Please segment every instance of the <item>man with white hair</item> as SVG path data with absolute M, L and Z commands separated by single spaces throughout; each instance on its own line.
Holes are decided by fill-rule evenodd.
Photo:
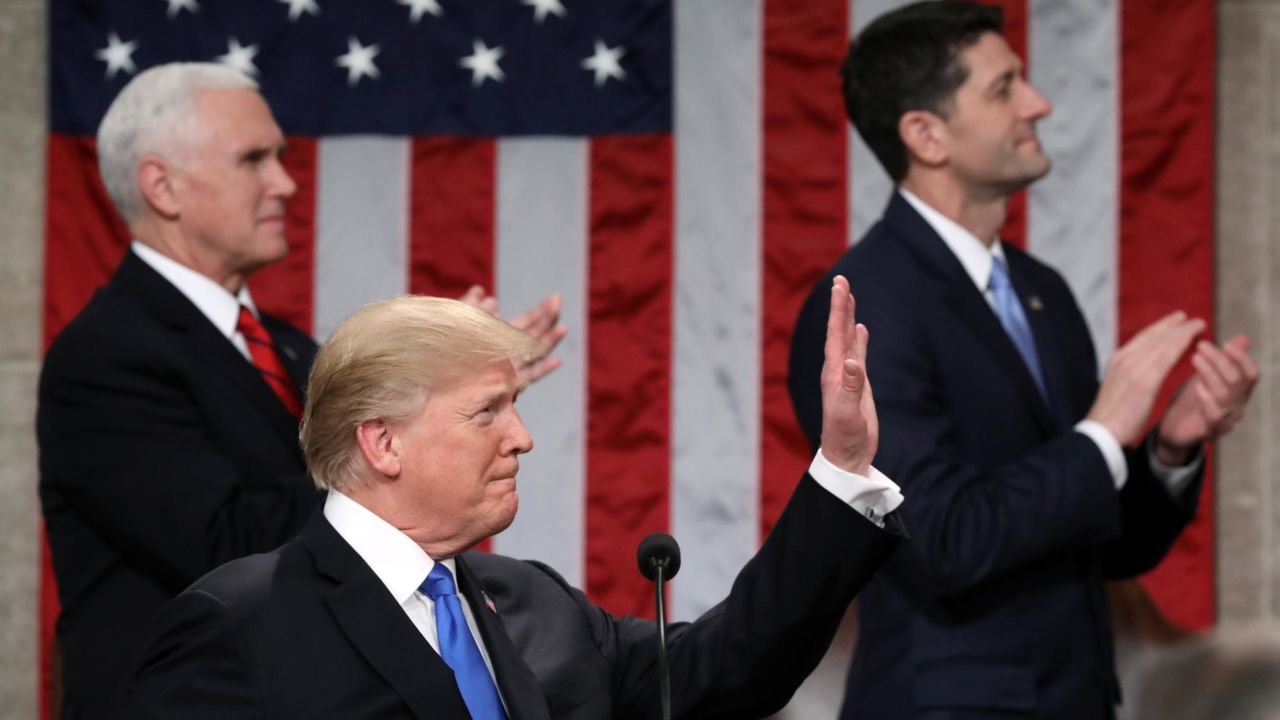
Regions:
M 529 336 L 462 302 L 403 296 L 366 307 L 344 322 L 320 349 L 311 377 L 301 434 L 309 469 L 328 498 L 297 539 L 270 553 L 241 558 L 202 578 L 160 612 L 156 636 L 131 686 L 128 716 L 159 718 L 522 718 L 660 718 L 656 623 L 632 617 L 619 618 L 594 605 L 547 565 L 467 550 L 510 524 L 516 515 L 518 458 L 534 445 L 514 406 L 523 384 L 513 366 L 538 352 Z M 824 654 L 849 602 L 904 535 L 894 512 L 903 499 L 895 484 L 870 467 L 879 436 L 874 404 L 864 375 L 867 331 L 853 322 L 854 305 L 846 281 L 833 282 L 823 387 L 825 420 L 820 451 L 758 554 L 741 571 L 727 599 L 700 618 L 669 628 L 672 718 L 760 718 L 780 709 Z
M 103 118 L 98 135 L 100 169 L 106 188 L 134 238 L 115 274 L 51 345 L 41 376 L 37 427 L 41 453 L 41 498 L 62 607 L 57 633 L 63 661 L 64 717 L 109 716 L 141 647 L 143 630 L 158 608 L 198 577 L 228 560 L 275 547 L 296 534 L 318 501 L 296 439 L 306 379 L 317 347 L 305 333 L 256 309 L 245 281 L 257 270 L 286 256 L 285 203 L 297 188 L 282 164 L 286 140 L 252 79 L 218 64 L 174 63 L 143 71 L 122 90 Z M 522 319 L 548 352 L 565 330 L 556 323 L 558 299 L 551 297 Z M 525 369 L 533 378 L 555 367 L 555 360 L 540 357 Z

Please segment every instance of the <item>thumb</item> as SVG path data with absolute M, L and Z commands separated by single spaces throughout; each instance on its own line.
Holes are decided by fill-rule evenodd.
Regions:
M 841 384 L 844 391 L 857 395 L 861 394 L 865 381 L 865 374 L 861 366 L 857 360 L 851 359 L 845 359 L 843 363 Z

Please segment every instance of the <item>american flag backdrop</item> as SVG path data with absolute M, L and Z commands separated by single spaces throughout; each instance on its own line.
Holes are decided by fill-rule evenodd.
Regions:
M 252 278 L 257 303 L 323 338 L 345 315 L 368 301 L 407 291 L 457 296 L 472 282 L 492 288 L 506 312 L 518 312 L 550 292 L 560 292 L 571 333 L 560 351 L 564 367 L 529 390 L 520 405 L 537 447 L 522 463 L 520 517 L 491 544 L 496 552 L 547 561 L 613 612 L 649 614 L 651 595 L 632 560 L 637 541 L 652 530 L 671 531 L 684 545 L 684 568 L 670 590 L 674 618 L 690 618 L 720 599 L 778 513 L 811 455 L 794 421 L 785 389 L 786 351 L 799 302 L 824 269 L 879 216 L 891 186 L 844 118 L 836 70 L 851 33 L 897 2 L 890 0 L 50 0 L 50 85 L 44 329 L 47 343 L 109 276 L 129 240 L 97 175 L 93 134 L 111 98 L 137 71 L 170 60 L 224 61 L 254 75 L 291 142 L 287 165 L 300 187 L 289 208 L 290 257 Z M 1213 320 L 1214 3 L 1209 0 L 1005 0 L 1007 36 L 1056 110 L 1039 128 L 1056 169 L 1014 202 L 1006 236 L 1064 271 L 1088 317 L 1103 361 L 1117 343 L 1174 306 Z M 1161 608 L 1184 626 L 1203 627 L 1214 618 L 1212 494 L 1173 554 L 1146 582 Z M 56 598 L 46 556 L 41 620 L 43 648 L 50 647 Z

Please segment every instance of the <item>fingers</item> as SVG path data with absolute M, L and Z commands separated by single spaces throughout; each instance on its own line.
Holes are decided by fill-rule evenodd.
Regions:
M 1188 318 L 1181 310 L 1167 315 L 1143 329 L 1117 352 L 1116 361 L 1128 366 L 1128 371 L 1149 379 L 1154 389 L 1158 387 L 1197 335 L 1204 331 L 1205 322 L 1198 318 Z
M 1245 378 L 1251 385 L 1256 383 L 1260 376 L 1260 369 L 1256 362 L 1249 354 L 1251 342 L 1246 335 L 1238 335 L 1228 340 L 1221 349 L 1237 364 Z
M 511 321 L 512 325 L 537 337 L 541 336 L 557 326 L 561 307 L 561 296 L 556 293 L 546 297 L 539 303 Z
M 855 339 L 852 357 L 865 367 L 869 340 L 869 332 L 865 325 L 858 323 L 854 327 L 855 333 Z
M 485 296 L 484 288 L 478 284 L 474 284 L 468 288 L 466 292 L 458 298 L 460 301 L 478 307 Z
M 1242 374 L 1231 359 L 1225 353 L 1205 340 L 1197 344 L 1196 351 L 1191 360 L 1200 380 L 1214 396 L 1226 402 L 1231 392 L 1231 387 L 1243 379 Z
M 831 369 L 842 367 L 844 361 L 849 355 L 849 349 L 851 344 L 850 331 L 852 316 L 852 301 L 847 281 L 843 276 L 836 276 L 831 289 L 830 306 L 828 317 L 826 341 L 824 347 L 824 367 Z
M 1204 387 L 1204 391 L 1215 403 L 1216 414 L 1206 415 L 1211 418 L 1224 417 L 1237 410 L 1242 411 L 1258 378 L 1259 372 L 1257 364 L 1248 354 L 1249 339 L 1241 335 L 1233 338 L 1219 348 L 1207 341 L 1199 342 L 1191 361 L 1197 372 L 1196 381 Z
M 549 374 L 561 365 L 561 359 L 557 357 L 543 357 L 520 368 L 519 373 L 524 384 L 530 384 Z

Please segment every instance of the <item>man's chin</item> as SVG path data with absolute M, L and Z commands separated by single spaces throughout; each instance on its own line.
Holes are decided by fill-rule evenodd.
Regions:
M 1047 156 L 1041 156 L 1041 162 L 1035 163 L 1028 163 L 1017 173 L 1011 173 L 1011 177 L 1004 183 L 1000 193 L 1010 195 L 1025 188 L 1048 174 L 1053 165 Z

